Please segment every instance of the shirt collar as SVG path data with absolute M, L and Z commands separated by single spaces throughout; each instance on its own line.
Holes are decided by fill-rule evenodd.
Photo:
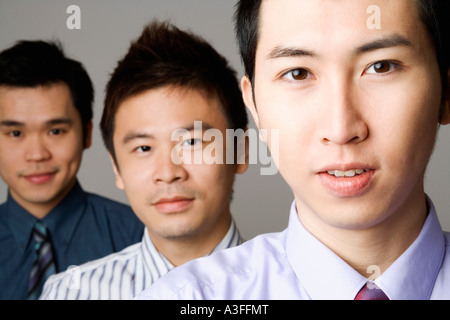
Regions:
M 299 280 L 313 300 L 353 300 L 361 288 L 369 280 L 361 275 L 305 229 L 299 220 L 297 214 L 295 200 L 291 207 L 286 249 L 288 257 Z M 391 300 L 422 299 L 429 299 L 434 285 L 435 280 L 443 260 L 445 245 L 444 235 L 440 226 L 434 206 L 431 201 L 427 198 L 430 211 L 421 232 L 418 237 L 413 243 L 375 282 L 387 295 Z
M 162 276 L 172 269 L 173 265 L 161 254 L 159 252 L 154 245 L 149 235 L 147 227 L 145 228 L 141 247 L 144 264 L 147 270 L 148 270 L 152 273 L 155 273 L 158 278 Z
M 142 242 L 142 253 L 145 265 L 148 270 L 156 270 L 159 277 L 160 277 L 170 271 L 174 267 L 164 255 L 157 250 L 152 241 L 149 235 L 147 227 L 145 229 L 144 234 Z M 241 244 L 243 240 L 240 235 L 239 231 L 234 220 L 232 218 L 230 227 L 227 233 L 224 237 L 211 253 L 228 248 Z
M 29 242 L 31 239 L 32 230 L 37 220 L 36 218 L 18 204 L 13 198 L 10 193 L 8 193 L 7 200 L 5 204 L 5 214 L 7 218 L 8 225 L 17 243 L 19 251 L 24 252 L 28 246 Z
M 300 282 L 312 300 L 338 300 L 342 299 L 349 300 L 353 299 L 367 280 L 316 238 L 303 227 L 297 215 L 295 200 L 291 207 L 286 247 L 287 255 Z
M 43 222 L 47 227 L 49 229 L 52 236 L 52 241 L 59 244 L 63 251 L 67 249 L 78 224 L 87 205 L 86 193 L 83 190 L 78 181 L 76 181 L 75 185 L 62 201 L 44 217 Z
M 445 249 L 445 240 L 443 232 L 439 222 L 435 208 L 431 200 L 427 197 L 429 212 L 423 227 L 418 237 L 406 251 L 374 282 L 392 299 L 399 300 L 429 300 L 434 286 L 435 281 L 443 261 Z
M 243 242 L 243 240 L 240 235 L 240 233 L 238 229 L 234 220 L 232 218 L 230 227 L 227 233 L 221 241 L 215 248 L 211 253 L 213 253 L 225 249 L 239 245 Z
M 59 244 L 58 247 L 63 249 L 67 248 L 71 238 L 86 205 L 86 195 L 77 181 L 72 189 L 64 199 L 42 219 L 43 223 L 49 230 L 52 237 L 52 241 Z M 18 244 L 19 250 L 24 251 L 28 245 L 31 238 L 32 230 L 37 220 L 34 216 L 19 205 L 13 198 L 9 192 L 6 204 L 6 213 L 8 216 L 9 225 Z

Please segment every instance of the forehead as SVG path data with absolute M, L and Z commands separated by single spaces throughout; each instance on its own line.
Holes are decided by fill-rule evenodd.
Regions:
M 395 33 L 410 38 L 415 42 L 429 41 L 424 25 L 420 19 L 419 8 L 415 0 L 278 0 L 263 0 L 260 13 L 259 38 L 258 49 L 271 50 L 267 46 L 273 47 L 277 46 L 307 44 L 311 46 L 315 46 L 317 50 L 332 52 L 342 48 L 350 48 L 373 39 Z M 378 19 L 379 26 L 373 26 L 373 19 Z
M 70 91 L 67 85 L 62 83 L 45 86 L 41 86 L 28 88 L 0 86 L 0 115 L 1 119 L 8 118 L 23 122 L 31 122 L 46 121 L 51 117 L 76 117 L 78 113 L 72 102 Z
M 211 126 L 220 129 L 225 129 L 227 126 L 227 122 L 222 110 L 221 104 L 218 98 L 214 95 L 208 94 L 202 90 L 168 86 L 149 90 L 127 99 L 120 104 L 115 119 L 115 134 L 125 134 L 129 130 L 150 130 L 154 131 L 155 135 L 170 133 L 174 130 L 187 127 L 195 121 L 202 121 L 207 123 Z

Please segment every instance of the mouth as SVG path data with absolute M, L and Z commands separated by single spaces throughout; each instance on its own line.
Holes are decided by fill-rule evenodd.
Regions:
M 26 180 L 34 184 L 43 184 L 49 182 L 53 178 L 56 173 L 57 172 L 46 172 L 44 173 L 36 173 L 28 174 L 23 176 Z
M 165 198 L 161 198 L 154 202 L 153 205 L 158 212 L 166 214 L 173 213 L 178 213 L 183 212 L 187 210 L 192 206 L 195 199 L 182 196 L 174 196 L 176 197 Z
M 361 175 L 370 170 L 371 169 L 353 169 L 351 170 L 344 171 L 336 170 L 327 170 L 327 173 L 338 178 L 348 177 L 352 177 Z
M 332 195 L 345 198 L 359 196 L 365 193 L 373 183 L 373 179 L 376 171 L 377 170 L 363 166 L 357 166 L 353 167 L 343 167 L 336 169 L 329 169 L 319 172 L 318 174 L 323 185 Z

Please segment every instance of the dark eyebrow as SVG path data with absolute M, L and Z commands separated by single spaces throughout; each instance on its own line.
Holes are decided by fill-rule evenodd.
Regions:
M 123 143 L 125 144 L 135 139 L 154 139 L 154 136 L 151 134 L 143 132 L 132 131 L 127 134 L 126 134 L 122 140 Z
M 126 134 L 122 140 L 123 143 L 125 144 L 135 139 L 155 139 L 155 136 L 152 134 L 143 132 L 133 131 L 132 131 L 127 134 Z M 193 124 L 177 129 L 175 129 L 175 132 L 180 131 L 191 131 L 197 128 Z M 202 122 L 202 130 L 207 130 L 213 128 L 212 126 L 204 122 Z
M 67 118 L 55 118 L 57 119 L 52 119 L 46 122 L 46 124 L 50 126 L 54 125 L 65 124 L 71 125 L 74 122 L 71 119 Z
M 315 57 L 318 55 L 317 54 L 311 51 L 298 48 L 286 47 L 285 48 L 277 46 L 270 51 L 268 55 L 267 54 L 268 59 L 282 58 L 291 57 L 300 57 L 302 56 Z
M 2 126 L 9 127 L 15 127 L 22 126 L 22 127 L 26 125 L 24 123 L 12 120 L 4 120 L 0 122 L 1 127 Z
M 201 125 L 202 130 L 206 130 L 211 129 L 214 127 L 212 126 L 207 123 L 203 121 L 202 122 L 202 127 Z M 193 122 L 193 124 L 176 130 L 184 130 L 191 131 L 195 129 L 196 129 Z
M 66 124 L 70 125 L 74 122 L 71 119 L 67 118 L 55 118 L 57 119 L 52 119 L 45 122 L 46 125 L 49 126 L 62 124 Z M 4 120 L 0 122 L 1 126 L 10 127 L 19 127 L 17 126 L 23 127 L 27 125 L 25 123 L 13 120 Z
M 360 54 L 381 49 L 389 48 L 393 47 L 402 46 L 408 46 L 412 47 L 413 46 L 411 42 L 406 38 L 400 35 L 394 35 L 389 37 L 370 42 L 359 47 L 355 50 L 355 54 Z
M 394 47 L 401 46 L 413 46 L 411 42 L 406 38 L 400 35 L 395 34 L 389 37 L 370 42 L 360 46 L 354 50 L 357 55 L 376 50 Z M 292 57 L 318 57 L 318 54 L 313 51 L 308 50 L 300 48 L 288 47 L 283 47 L 277 46 L 271 50 L 267 56 L 269 60 L 270 59 Z
M 195 126 L 193 122 L 191 125 L 188 125 L 184 127 L 179 128 L 174 130 L 174 133 L 182 133 L 186 131 L 192 131 L 198 128 L 196 127 Z M 202 126 L 201 124 L 202 131 L 208 130 L 209 129 L 213 129 L 214 127 L 205 122 L 202 121 Z

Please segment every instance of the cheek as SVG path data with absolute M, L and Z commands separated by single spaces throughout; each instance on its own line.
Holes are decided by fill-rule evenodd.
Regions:
M 222 195 L 230 195 L 235 173 L 234 170 L 234 165 L 216 164 L 207 165 L 203 164 L 201 165 L 189 165 L 185 166 L 189 176 L 187 183 L 189 187 L 194 188 L 202 199 L 215 198 L 216 199 Z
M 126 191 L 130 196 L 130 198 L 135 198 L 142 194 L 143 190 L 147 190 L 151 184 L 151 180 L 149 177 L 149 170 L 144 167 L 141 163 L 131 162 L 127 162 L 125 166 L 124 165 L 120 166 L 120 177 L 122 181 Z M 118 163 L 124 163 L 123 161 Z
M 413 144 L 417 147 L 424 145 L 433 146 L 437 132 L 440 100 L 439 90 L 432 86 L 428 85 L 417 85 L 415 86 L 411 83 L 410 85 L 390 92 L 387 96 L 391 97 L 377 103 L 381 106 L 385 106 L 380 113 L 381 123 L 378 121 L 379 125 L 383 126 L 384 132 L 389 134 L 386 138 L 403 144 L 405 142 Z M 426 83 L 433 84 L 432 80 Z M 392 139 L 388 137 L 392 134 Z
M 71 147 L 63 146 L 59 148 L 55 148 L 53 152 L 53 157 L 56 163 L 59 163 L 60 166 L 67 166 L 69 171 L 77 171 L 81 163 L 82 159 L 82 155 L 84 150 L 81 144 L 79 144 Z
M 12 184 L 14 177 L 17 176 L 17 172 L 20 170 L 20 166 L 18 165 L 18 161 L 11 161 L 11 159 L 19 159 L 10 154 L 9 157 L 4 157 L 2 154 L 0 157 L 0 176 L 4 181 L 8 185 Z
M 415 86 L 412 82 L 407 86 L 391 90 L 386 94 L 389 98 L 376 101 L 380 112 L 371 121 L 371 130 L 376 152 L 386 168 L 391 168 L 399 178 L 395 180 L 413 183 L 410 179 L 416 179 L 422 175 L 431 156 L 435 142 L 438 124 L 439 94 L 432 86 L 421 84 L 419 80 Z
M 317 116 L 309 114 L 307 102 L 299 103 L 297 99 L 288 99 L 280 97 L 281 98 L 274 101 L 267 101 L 259 107 L 260 125 L 260 137 L 266 142 L 272 158 L 282 174 L 286 171 L 298 170 L 305 162 L 308 151 L 315 142 L 316 137 L 314 128 L 317 127 Z

